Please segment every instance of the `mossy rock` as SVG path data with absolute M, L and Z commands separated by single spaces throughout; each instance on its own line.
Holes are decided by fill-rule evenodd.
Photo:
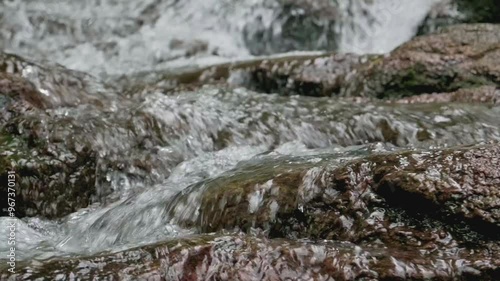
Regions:
M 91 196 L 95 193 L 96 169 L 96 156 L 90 153 L 84 157 L 64 153 L 60 154 L 47 151 L 43 148 L 38 147 L 28 139 L 18 135 L 3 131 L 0 138 L 0 147 L 2 152 L 0 156 L 0 177 L 3 182 L 7 182 L 7 176 L 8 172 L 14 172 L 16 176 L 15 198 L 16 202 L 15 215 L 19 217 L 30 216 L 40 216 L 50 218 L 56 218 L 61 217 L 89 205 Z M 6 202 L 2 202 L 0 206 L 2 214 L 5 215 L 8 207 Z M 0 191 L 4 199 L 7 194 L 7 187 L 5 184 Z
M 492 85 L 493 86 L 500 84 L 500 71 L 498 67 L 500 60 L 500 26 L 489 24 L 477 24 L 473 25 L 458 25 L 449 27 L 436 34 L 417 37 L 393 51 L 387 57 L 360 65 L 354 74 L 347 77 L 341 93 L 346 96 L 361 96 L 383 98 L 398 98 L 429 93 L 452 92 L 461 89 Z
M 307 159 L 283 159 L 284 166 L 273 163 L 266 167 L 245 166 L 213 180 L 197 185 L 183 192 L 169 204 L 169 213 L 174 222 L 206 232 L 237 229 L 250 231 L 254 228 L 263 228 L 273 237 L 321 239 L 349 241 L 358 245 L 378 245 L 388 248 L 424 251 L 428 248 L 433 248 L 438 256 L 460 248 L 466 249 L 465 256 L 491 248 L 500 248 L 500 226 L 499 222 L 500 194 L 498 194 L 500 145 L 491 145 L 422 151 L 400 151 L 373 155 L 352 160 L 346 159 L 340 161 L 333 156 L 324 158 L 320 161 L 311 161 Z M 482 257 L 498 264 L 499 259 L 487 254 Z M 443 244 L 443 236 L 451 239 Z

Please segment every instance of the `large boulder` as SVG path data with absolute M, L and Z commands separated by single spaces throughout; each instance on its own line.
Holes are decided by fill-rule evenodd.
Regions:
M 478 96 L 485 91 L 483 86 L 495 87 L 500 82 L 499 55 L 500 26 L 490 24 L 467 24 L 448 27 L 437 33 L 414 38 L 387 55 L 363 55 L 325 53 L 318 55 L 292 55 L 267 59 L 260 59 L 224 64 L 177 73 L 157 73 L 141 74 L 124 84 L 136 94 L 160 89 L 168 92 L 188 88 L 198 88 L 202 85 L 213 84 L 228 88 L 242 86 L 264 93 L 278 93 L 282 95 L 333 96 L 393 99 L 424 94 L 447 93 L 466 90 L 474 96 Z
M 352 73 L 348 74 L 341 94 L 348 96 L 364 96 L 382 98 L 391 98 L 438 92 L 450 92 L 465 88 L 470 88 L 487 85 L 497 85 L 500 81 L 500 47 L 498 43 L 500 39 L 500 26 L 489 24 L 477 24 L 473 25 L 458 25 L 443 29 L 440 33 L 417 37 L 393 51 L 386 57 L 373 60 L 361 65 Z
M 9 172 L 14 172 L 16 176 L 15 197 L 16 202 L 15 215 L 20 217 L 40 215 L 48 217 L 58 217 L 74 211 L 89 204 L 91 195 L 95 193 L 96 158 L 93 152 L 84 148 L 72 154 L 66 149 L 53 145 L 47 138 L 47 126 L 46 121 L 51 120 L 44 109 L 70 104 L 76 102 L 73 95 L 63 91 L 72 91 L 54 82 L 57 78 L 18 57 L 5 54 L 0 54 L 2 68 L 0 74 L 0 99 L 2 99 L 0 114 L 0 176 L 5 183 Z M 6 201 L 0 205 L 2 215 L 6 213 L 8 206 Z M 0 191 L 1 196 L 7 198 L 7 184 Z M 74 77 L 61 72 L 60 77 Z M 22 77 L 30 74 L 29 78 Z M 39 70 L 38 74 L 32 73 Z M 71 95 L 70 99 L 64 98 Z
M 16 217 L 39 216 L 50 218 L 58 218 L 87 206 L 92 202 L 99 201 L 110 192 L 107 174 L 110 170 L 127 170 L 127 165 L 120 163 L 117 154 L 129 151 L 131 147 L 138 147 L 142 144 L 160 142 L 159 133 L 154 136 L 147 135 L 158 131 L 153 129 L 142 130 L 142 128 L 155 127 L 156 123 L 147 114 L 129 110 L 112 111 L 118 97 L 114 91 L 91 76 L 66 69 L 58 65 L 36 63 L 10 54 L 0 53 L 0 177 L 6 180 L 9 172 L 16 172 Z M 133 155 L 129 160 L 137 166 L 135 171 L 148 170 L 147 165 L 140 165 L 146 161 L 142 155 Z M 1 213 L 5 214 L 8 206 L 7 201 L 0 203 Z M 7 184 L 0 189 L 2 197 L 7 196 Z M 127 100 L 122 100 L 120 105 L 128 105 Z
M 500 146 L 496 144 L 425 151 L 400 151 L 373 155 L 360 158 L 361 151 L 338 155 L 285 159 L 266 162 L 266 165 L 242 167 L 219 178 L 195 185 L 169 203 L 169 213 L 177 223 L 198 228 L 202 233 L 236 228 L 248 231 L 255 227 L 265 229 L 271 237 L 330 239 L 352 242 L 362 247 L 376 245 L 404 255 L 416 251 L 429 258 L 434 254 L 443 256 L 461 249 L 462 253 L 455 256 L 468 260 L 487 260 L 498 275 L 500 261 L 496 253 L 500 248 L 500 159 Z
M 382 200 L 390 203 L 384 208 L 393 207 L 389 204 L 400 204 L 403 209 L 421 205 L 430 207 L 414 211 L 433 216 L 438 209 L 444 215 L 438 218 L 446 222 L 447 217 L 455 217 L 462 221 L 498 230 L 500 219 L 498 211 L 500 204 L 498 189 L 500 173 L 499 163 L 496 159 L 500 157 L 500 148 L 497 144 L 474 147 L 469 147 L 430 151 L 412 151 L 375 155 L 359 159 L 345 165 L 340 164 L 354 157 L 333 155 L 329 156 L 302 158 L 291 160 L 272 161 L 258 167 L 250 166 L 214 180 L 193 186 L 189 192 L 183 192 L 171 205 L 171 213 L 182 223 L 186 221 L 199 226 L 203 232 L 215 231 L 236 226 L 245 228 L 256 227 L 269 228 L 280 215 L 290 214 L 290 218 L 302 217 L 300 209 L 321 205 L 335 212 L 358 212 L 356 205 L 363 204 L 368 208 L 372 203 L 374 208 L 383 207 Z M 184 212 L 185 203 L 198 201 L 202 207 L 198 212 Z M 337 229 L 330 229 L 337 239 L 342 237 L 341 232 Z M 347 203 L 352 199 L 352 205 L 342 206 L 342 202 Z M 405 194 L 412 194 L 407 197 L 408 202 L 404 202 Z M 313 229 L 307 229 L 308 238 Z M 355 233 L 363 233 L 361 228 Z M 333 226 L 326 224 L 327 229 Z M 251 177 L 258 173 L 259 177 Z M 364 203 L 360 198 L 368 200 Z
M 259 92 L 278 93 L 285 95 L 336 96 L 365 97 L 390 99 L 425 94 L 444 93 L 462 91 L 457 96 L 465 97 L 464 90 L 476 97 L 484 93 L 484 86 L 494 87 L 500 83 L 500 71 L 498 67 L 500 60 L 500 26 L 491 24 L 475 24 L 470 25 L 457 25 L 446 28 L 435 34 L 417 37 L 385 56 L 363 56 L 332 54 L 327 54 L 314 57 L 296 57 L 266 60 L 246 68 L 233 67 L 233 69 L 244 69 L 247 79 L 242 84 Z M 479 100 L 477 97 L 468 100 Z

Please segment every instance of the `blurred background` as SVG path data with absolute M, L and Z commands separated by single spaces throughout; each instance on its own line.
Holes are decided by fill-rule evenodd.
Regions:
M 416 35 L 431 32 L 440 26 L 460 22 L 487 22 L 498 21 L 499 10 L 494 0 L 468 1 L 462 0 L 225 0 L 88 0 L 84 1 L 38 0 L 2 0 L 0 4 L 0 49 L 37 59 L 49 59 L 70 68 L 87 72 L 98 76 L 123 74 L 146 70 L 183 67 L 187 65 L 204 65 L 258 56 L 297 51 L 334 51 L 359 53 L 385 53 Z

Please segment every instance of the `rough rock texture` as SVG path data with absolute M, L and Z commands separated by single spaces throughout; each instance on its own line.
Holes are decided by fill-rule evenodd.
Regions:
M 67 69 L 60 65 L 44 61 L 43 64 L 31 61 L 12 54 L 0 52 L 0 73 L 6 73 L 21 77 L 29 81 L 39 92 L 38 99 L 43 103 L 45 108 L 56 108 L 62 106 L 75 106 L 83 104 L 102 105 L 108 98 L 116 95 L 113 89 L 99 82 L 96 78 L 84 73 Z
M 500 26 L 491 24 L 468 24 L 448 27 L 435 34 L 417 37 L 385 56 L 370 55 L 364 56 L 334 54 L 282 57 L 265 60 L 254 60 L 220 65 L 178 73 L 139 75 L 124 84 L 135 93 L 161 89 L 169 91 L 178 89 L 195 88 L 205 84 L 218 84 L 226 87 L 243 86 L 261 92 L 288 95 L 363 97 L 391 99 L 424 94 L 456 92 L 483 86 L 497 86 L 500 82 L 500 45 Z M 463 96 L 463 94 L 455 94 L 452 96 Z M 481 87 L 478 92 L 484 92 Z
M 289 60 L 279 60 L 264 61 L 246 70 L 249 72 L 246 86 L 261 92 L 276 93 L 287 95 L 333 96 L 337 95 L 357 97 L 394 98 L 436 93 L 460 91 L 450 96 L 451 100 L 464 100 L 466 89 L 484 86 L 494 86 L 500 84 L 500 26 L 489 24 L 477 24 L 473 25 L 460 25 L 449 27 L 435 34 L 417 37 L 385 56 L 363 56 L 330 54 L 314 58 L 300 58 Z M 477 96 L 484 92 L 484 88 L 480 88 L 471 100 L 478 100 Z
M 500 89 L 496 87 L 492 86 L 483 86 L 479 87 L 473 88 L 460 89 L 456 91 L 447 93 L 441 93 L 425 94 L 403 98 L 395 101 L 395 102 L 400 103 L 410 104 L 417 103 L 448 103 L 452 102 L 461 103 L 475 103 L 498 104 L 500 103 Z
M 351 54 L 330 54 L 326 56 L 320 56 L 316 58 L 295 59 L 286 61 L 264 61 L 251 70 L 245 86 L 260 92 L 271 93 L 278 93 L 282 95 L 328 96 L 337 95 L 343 86 L 343 79 L 345 75 L 353 70 L 358 65 L 378 56 L 359 56 Z
M 427 207 L 417 211 L 427 214 L 433 214 L 437 211 L 442 212 L 440 219 L 446 223 L 448 217 L 497 231 L 477 231 L 487 233 L 499 233 L 500 221 L 500 196 L 499 192 L 500 168 L 500 145 L 485 145 L 485 146 L 460 148 L 424 152 L 412 151 L 378 155 L 360 159 L 341 167 L 337 164 L 333 166 L 318 165 L 315 161 L 300 161 L 294 164 L 276 165 L 274 169 L 263 167 L 259 171 L 260 178 L 251 177 L 249 173 L 254 174 L 256 170 L 250 167 L 248 172 L 237 173 L 196 187 L 192 190 L 201 200 L 201 209 L 195 224 L 200 226 L 203 231 L 214 231 L 235 226 L 242 227 L 267 227 L 281 215 L 288 213 L 300 218 L 298 210 L 320 204 L 339 214 L 344 210 L 353 214 L 357 213 L 356 204 L 362 203 L 353 201 L 352 206 L 344 204 L 354 198 L 366 197 L 365 208 L 372 204 L 376 207 L 383 207 L 382 200 L 391 203 L 392 198 L 397 198 L 403 209 L 421 205 Z M 335 238 L 353 239 L 344 236 L 335 228 Z M 234 216 L 235 212 L 241 215 L 248 212 L 249 216 Z M 349 194 L 342 199 L 342 193 Z M 356 234 L 363 233 L 360 229 Z M 419 195 L 422 201 L 417 201 Z M 194 202 L 192 197 L 188 202 Z
M 342 93 L 348 96 L 369 96 L 381 98 L 391 98 L 437 92 L 451 92 L 460 89 L 469 88 L 486 85 L 497 85 L 500 81 L 500 70 L 499 66 L 500 56 L 500 26 L 488 24 L 477 24 L 475 25 L 459 25 L 447 28 L 436 34 L 418 37 L 398 48 L 386 57 L 363 64 L 352 75 L 348 75 Z
M 16 57 L 16 64 L 11 64 L 13 56 L 8 61 L 4 61 L 4 66 L 8 73 L 0 71 L 0 97 L 1 101 L 0 122 L 0 176 L 5 183 L 8 171 L 15 171 L 17 179 L 16 194 L 16 215 L 21 217 L 39 215 L 50 217 L 56 217 L 67 214 L 88 205 L 90 201 L 90 197 L 95 191 L 94 187 L 96 162 L 95 154 L 87 149 L 82 149 L 76 154 L 68 154 L 66 149 L 59 148 L 46 142 L 43 122 L 50 120 L 44 109 L 63 101 L 59 99 L 52 99 L 41 92 L 42 88 L 37 88 L 35 84 L 20 76 L 21 69 L 16 69 L 22 62 Z M 0 191 L 1 198 L 6 198 L 7 187 L 5 184 Z M 7 208 L 7 202 L 1 202 L 0 206 L 2 215 Z M 36 128 L 29 124 L 43 125 Z M 0 54 L 4 59 L 6 54 Z M 24 73 L 30 69 L 29 65 Z
M 499 272 L 493 269 L 495 265 L 477 261 L 473 262 L 450 254 L 439 256 L 434 254 L 422 255 L 417 252 L 402 251 L 394 248 L 390 249 L 375 246 L 363 248 L 346 242 L 323 242 L 293 241 L 281 239 L 270 239 L 241 235 L 214 236 L 208 235 L 176 240 L 164 243 L 97 257 L 52 261 L 40 266 L 23 266 L 21 271 L 9 278 L 23 280 L 29 279 L 44 280 L 64 280 L 76 278 L 107 280 L 126 279 L 131 278 L 135 280 L 323 280 L 387 280 L 490 280 L 498 277 Z M 8 275 L 2 274 L 0 280 L 8 280 Z
M 411 153 L 375 160 L 384 164 L 377 164 L 374 173 L 374 180 L 376 184 L 376 192 L 385 197 L 388 201 L 392 200 L 408 210 L 421 212 L 422 208 L 426 208 L 426 212 L 435 212 L 440 215 L 440 220 L 459 221 L 466 222 L 486 235 L 493 235 L 497 237 L 500 231 L 500 145 L 488 145 L 476 147 L 439 151 L 428 153 Z M 399 163 L 399 169 L 394 169 L 392 165 Z
M 343 159 L 327 160 L 293 160 L 281 165 L 269 164 L 275 168 L 264 167 L 259 170 L 249 167 L 247 172 L 234 173 L 196 187 L 187 193 L 187 198 L 170 207 L 170 212 L 178 223 L 196 226 L 203 232 L 237 228 L 248 231 L 254 227 L 263 228 L 273 237 L 326 239 L 352 242 L 362 247 L 381 246 L 405 256 L 418 251 L 420 258 L 427 259 L 435 255 L 443 257 L 451 253 L 454 258 L 488 264 L 487 268 L 472 272 L 479 275 L 500 274 L 500 155 L 500 146 L 496 144 L 439 150 L 395 152 L 387 154 L 377 154 L 356 160 Z M 196 205 L 198 201 L 202 204 L 198 212 L 188 209 L 182 212 L 185 202 Z M 464 274 L 456 271 L 452 274 Z M 259 177 L 251 177 L 257 173 Z
M 104 279 L 132 277 L 139 280 L 148 278 L 192 280 L 216 279 L 239 280 L 271 280 L 289 278 L 300 280 L 324 280 L 329 277 L 339 280 L 496 280 L 500 277 L 500 144 L 490 144 L 478 146 L 424 151 L 399 151 L 358 158 L 356 151 L 343 159 L 334 156 L 317 161 L 313 157 L 284 161 L 282 165 L 269 164 L 273 169 L 263 167 L 261 171 L 251 166 L 242 168 L 243 172 L 209 182 L 210 186 L 196 194 L 202 203 L 199 211 L 182 214 L 178 219 L 190 220 L 203 231 L 212 231 L 236 227 L 254 233 L 254 227 L 264 228 L 265 232 L 257 232 L 269 238 L 241 235 L 202 235 L 90 258 L 54 260 L 40 265 L 22 264 L 17 278 L 27 277 L 63 280 L 64 276 L 90 276 Z M 319 242 L 296 239 L 302 237 L 331 240 Z M 196 204 L 196 198 L 190 197 L 189 203 Z M 196 188 L 186 192 L 193 194 L 200 190 Z
M 18 135 L 2 132 L 0 139 L 0 158 L 1 178 L 3 182 L 7 182 L 7 173 L 15 170 L 16 178 L 16 216 L 20 217 L 29 216 L 60 217 L 81 208 L 89 205 L 91 196 L 95 193 L 96 167 L 96 157 L 91 151 L 82 151 L 76 156 L 48 150 L 44 147 L 34 144 L 30 140 Z M 1 197 L 6 199 L 7 187 L 5 184 L 0 191 Z M 7 208 L 7 202 L 1 202 L 0 207 L 2 216 Z
M 96 188 L 97 183 L 106 183 L 106 173 L 110 170 L 126 170 L 127 166 L 117 160 L 114 154 L 149 141 L 153 143 L 161 141 L 161 137 L 154 137 L 137 129 L 155 125 L 150 116 L 130 110 L 119 111 L 119 114 L 109 113 L 112 99 L 117 99 L 117 94 L 91 76 L 69 70 L 57 65 L 40 65 L 10 54 L 0 53 L 0 174 L 3 180 L 9 171 L 15 171 L 17 176 L 16 199 L 16 217 L 41 216 L 51 218 L 61 217 L 104 197 L 106 192 Z M 1 214 L 5 213 L 7 201 L 0 203 Z M 7 185 L 0 188 L 0 196 L 5 197 Z M 155 135 L 155 130 L 151 129 L 146 131 Z M 127 101 L 122 99 L 123 105 L 127 105 Z M 141 161 L 140 155 L 135 160 Z M 102 161 L 103 157 L 110 162 Z M 102 107 L 106 103 L 106 110 Z

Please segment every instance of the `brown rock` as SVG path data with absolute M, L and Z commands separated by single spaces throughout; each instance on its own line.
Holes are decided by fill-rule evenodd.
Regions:
M 495 85 L 500 83 L 500 26 L 489 24 L 477 24 L 473 25 L 459 25 L 446 28 L 436 34 L 418 37 L 403 45 L 384 58 L 377 59 L 359 66 L 352 75 L 348 75 L 341 94 L 348 96 L 365 96 L 381 98 L 392 98 L 437 92 L 451 92 L 461 89 L 487 85 Z

